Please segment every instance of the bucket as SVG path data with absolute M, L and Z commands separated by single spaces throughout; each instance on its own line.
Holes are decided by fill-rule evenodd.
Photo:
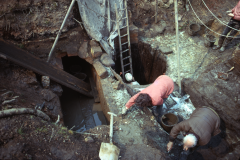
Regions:
M 209 34 L 208 36 L 207 34 L 204 44 L 206 47 L 213 47 L 214 44 L 216 40 L 216 37 L 212 35 Z
M 173 126 L 177 124 L 179 120 L 177 116 L 175 114 L 171 113 L 166 113 L 168 114 L 164 114 L 161 118 L 160 125 L 161 123 L 161 125 L 165 131 L 170 132 L 173 127 Z
M 71 67 L 69 68 L 71 73 L 74 74 L 80 73 L 82 69 L 83 68 L 79 65 L 71 65 L 73 66 L 69 66 Z
M 196 35 L 198 31 L 200 31 L 201 26 L 198 24 L 193 23 L 189 25 L 188 32 L 189 35 L 192 36 Z
M 86 79 L 87 75 L 84 73 L 77 73 L 75 74 L 74 75 L 74 76 L 84 81 Z

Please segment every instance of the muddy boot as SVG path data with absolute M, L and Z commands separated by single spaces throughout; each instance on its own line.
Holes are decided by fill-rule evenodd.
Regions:
M 228 45 L 228 42 L 229 44 L 232 39 L 233 38 L 226 38 L 226 39 L 223 44 L 219 51 L 220 52 L 224 52 L 226 50 L 226 46 Z
M 213 47 L 212 49 L 215 50 L 219 49 L 219 47 L 220 49 L 222 45 L 224 40 L 224 37 L 220 37 L 218 43 L 218 45 Z

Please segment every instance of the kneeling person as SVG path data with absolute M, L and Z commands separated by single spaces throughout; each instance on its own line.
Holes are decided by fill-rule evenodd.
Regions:
M 127 110 L 133 105 L 135 104 L 141 107 L 158 106 L 158 107 L 163 104 L 164 100 L 165 99 L 173 92 L 174 88 L 174 83 L 172 79 L 166 75 L 161 75 L 155 80 L 153 84 L 152 84 L 135 95 L 129 100 L 123 108 L 122 110 L 122 114 L 126 114 Z M 156 108 L 154 111 L 156 112 Z
M 220 133 L 222 131 L 218 128 L 220 127 L 220 119 L 217 113 L 212 109 L 208 107 L 202 107 L 197 109 L 192 113 L 192 114 L 189 119 L 181 122 L 174 126 L 171 131 L 169 139 L 170 141 L 167 145 L 167 150 L 169 151 L 172 149 L 173 143 L 175 139 L 180 132 L 186 133 L 184 138 L 183 141 L 183 148 L 186 152 L 189 148 L 195 147 L 197 145 L 201 146 L 205 145 L 210 141 L 211 137 L 216 135 Z

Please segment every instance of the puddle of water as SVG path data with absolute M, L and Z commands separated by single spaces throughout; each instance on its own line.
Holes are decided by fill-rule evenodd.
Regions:
M 103 125 L 107 124 L 106 119 L 101 109 L 101 104 L 99 103 L 95 103 L 93 98 L 90 98 L 82 95 L 77 92 L 63 86 L 63 93 L 60 100 L 61 100 L 61 104 L 63 115 L 64 124 L 70 129 L 74 126 L 73 130 L 78 132 L 82 132 L 90 129 L 93 128 L 98 125 Z

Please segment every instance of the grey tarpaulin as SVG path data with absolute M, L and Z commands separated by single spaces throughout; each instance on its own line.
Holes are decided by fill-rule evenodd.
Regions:
M 118 35 L 116 24 L 116 20 L 115 3 L 117 4 L 118 12 L 120 17 L 125 17 L 125 10 L 123 10 L 124 4 L 124 0 L 77 0 L 81 17 L 85 28 L 89 36 L 91 37 L 97 41 L 99 41 L 102 46 L 107 53 L 113 58 L 114 54 L 114 40 Z M 125 20 L 120 19 L 119 17 L 120 27 L 121 27 L 126 24 Z M 109 30 L 108 11 L 110 5 L 110 28 Z M 110 4 L 109 6 L 107 5 Z

